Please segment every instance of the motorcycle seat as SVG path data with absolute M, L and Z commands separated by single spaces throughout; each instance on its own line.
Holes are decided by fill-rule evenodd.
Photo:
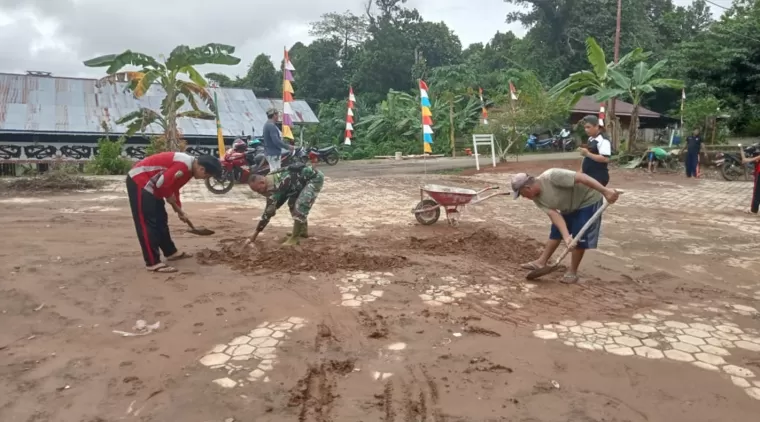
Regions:
M 318 148 L 317 149 L 317 153 L 321 153 L 320 154 L 329 152 L 335 149 L 335 147 L 333 146 L 328 146 L 330 147 Z

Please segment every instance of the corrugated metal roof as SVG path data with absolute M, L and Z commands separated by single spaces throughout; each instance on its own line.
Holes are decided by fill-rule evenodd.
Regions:
M 594 98 L 590 96 L 583 96 L 570 111 L 573 113 L 577 113 L 598 114 L 600 107 L 600 103 L 594 100 Z M 629 103 L 617 99 L 615 105 L 616 110 L 615 111 L 617 116 L 631 116 L 633 109 L 633 105 Z M 639 117 L 654 118 L 659 118 L 660 114 L 640 106 L 639 109 Z
M 305 101 L 297 100 L 292 103 L 293 110 L 297 116 L 294 116 L 294 123 L 296 124 L 303 123 L 301 124 L 317 123 L 319 122 L 317 117 L 309 106 Z M 261 107 L 265 112 L 271 108 L 275 108 L 282 113 L 283 107 L 283 101 L 280 99 L 257 99 Z M 279 119 L 281 120 L 282 116 L 280 115 Z
M 0 74 L 0 132 L 75 133 L 79 134 L 102 133 L 101 122 L 107 121 L 113 133 L 125 133 L 126 127 L 115 123 L 119 118 L 141 107 L 146 107 L 158 111 L 166 92 L 158 85 L 154 85 L 141 99 L 135 99 L 131 93 L 124 91 L 126 83 L 106 84 L 98 89 L 95 79 L 81 79 L 8 74 Z M 256 136 L 262 135 L 262 128 L 266 120 L 265 112 L 267 108 L 278 105 L 281 110 L 282 100 L 257 99 L 252 90 L 225 88 L 208 88 L 211 93 L 217 93 L 224 136 L 236 136 L 244 132 L 249 135 L 253 126 Z M 216 137 L 216 121 L 192 119 L 179 119 L 178 124 L 183 134 L 188 137 L 205 136 Z M 318 119 L 305 101 L 296 101 L 292 104 L 298 115 L 295 123 L 318 123 Z M 152 125 L 145 133 L 156 134 L 161 132 L 159 127 Z M 199 101 L 202 110 L 210 111 Z M 191 108 L 185 104 L 183 111 Z

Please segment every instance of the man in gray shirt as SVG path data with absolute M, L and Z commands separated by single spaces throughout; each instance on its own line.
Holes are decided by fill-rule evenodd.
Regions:
M 604 186 L 599 182 L 586 174 L 558 168 L 547 170 L 536 178 L 522 172 L 512 176 L 511 185 L 514 198 L 522 197 L 532 200 L 549 218 L 552 224 L 549 239 L 541 255 L 537 260 L 521 265 L 525 269 L 533 270 L 544 267 L 562 241 L 569 247 L 582 228 L 595 214 L 602 205 L 604 197 L 610 203 L 615 203 L 619 196 L 619 192 Z M 601 216 L 579 240 L 572 252 L 570 267 L 563 277 L 563 283 L 574 283 L 578 281 L 577 271 L 586 249 L 596 249 L 600 233 Z
M 263 128 L 263 141 L 266 159 L 269 165 L 271 172 L 278 170 L 280 166 L 282 150 L 288 150 L 293 151 L 294 147 L 283 142 L 281 136 L 280 132 L 276 125 L 276 122 L 278 118 L 278 111 L 274 109 L 269 109 L 266 114 L 268 119 Z

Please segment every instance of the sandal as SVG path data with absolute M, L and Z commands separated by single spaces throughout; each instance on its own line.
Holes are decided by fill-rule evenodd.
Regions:
M 164 263 L 160 263 L 155 266 L 146 268 L 149 272 L 160 273 L 173 273 L 177 272 L 177 269 L 173 267 L 168 266 Z
M 176 261 L 184 259 L 191 258 L 193 255 L 190 253 L 184 252 L 178 252 L 173 255 L 165 258 L 169 261 Z
M 529 262 L 520 265 L 520 268 L 533 271 L 541 268 L 544 268 L 540 266 L 535 262 Z
M 567 284 L 574 284 L 578 283 L 579 279 L 579 277 L 575 274 L 569 273 L 565 273 L 562 278 L 561 282 Z

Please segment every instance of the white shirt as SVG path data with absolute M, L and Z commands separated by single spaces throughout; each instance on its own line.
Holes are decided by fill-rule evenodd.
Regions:
M 608 157 L 612 155 L 611 145 L 610 141 L 606 139 L 600 134 L 595 137 L 590 137 L 588 141 L 590 147 L 595 140 L 596 144 L 596 149 L 598 150 L 597 154 Z

